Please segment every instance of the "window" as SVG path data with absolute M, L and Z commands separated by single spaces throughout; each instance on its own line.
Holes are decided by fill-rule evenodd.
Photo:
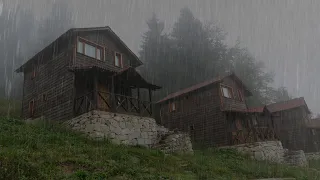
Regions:
M 253 126 L 256 126 L 258 124 L 256 118 L 257 117 L 252 116 L 252 120 L 251 118 Z
M 240 101 L 243 101 L 243 97 L 241 92 L 242 91 L 238 90 L 238 96 Z
M 229 87 L 225 86 L 221 86 L 223 96 L 227 98 L 232 98 L 233 97 L 232 94 L 232 89 Z
M 92 43 L 86 42 L 85 40 L 81 39 L 79 39 L 77 45 L 77 52 L 93 58 L 100 60 L 103 58 L 101 58 L 102 54 L 102 50 L 103 48 L 97 45 L 95 45 Z
M 236 118 L 235 122 L 237 130 L 242 130 L 242 121 L 238 118 Z
M 84 54 L 91 57 L 96 58 L 96 48 L 95 47 L 88 44 L 85 44 L 85 53 Z
M 115 53 L 115 61 L 114 59 L 115 63 L 114 61 L 115 65 L 115 66 L 119 67 L 123 67 L 122 59 L 122 55 L 119 53 Z
M 47 101 L 47 94 L 44 93 L 42 96 L 42 100 L 43 102 Z
M 33 99 L 32 101 L 29 102 L 29 116 L 32 117 L 34 116 L 34 108 L 35 104 Z
M 80 41 L 78 41 L 77 46 L 77 52 L 79 53 L 83 53 L 83 45 L 84 43 Z
M 169 104 L 169 111 L 171 112 L 176 111 L 176 104 L 177 103 L 173 102 Z
M 35 64 L 32 68 L 32 72 L 31 79 L 34 79 L 36 76 L 36 69 Z
M 190 125 L 189 127 L 189 131 L 193 131 L 194 129 L 194 125 Z

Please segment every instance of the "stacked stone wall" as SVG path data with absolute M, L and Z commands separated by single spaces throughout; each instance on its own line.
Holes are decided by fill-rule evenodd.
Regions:
M 281 142 L 279 141 L 266 141 L 264 142 L 259 142 L 244 144 L 233 146 L 224 147 L 222 148 L 236 149 L 238 152 L 249 155 L 252 158 L 256 160 L 263 161 L 269 161 L 269 162 L 285 164 L 296 166 L 308 166 L 308 163 L 305 155 L 303 151 L 302 150 L 298 151 L 289 151 L 288 149 L 284 149 Z
M 152 148 L 153 147 L 159 148 L 165 152 L 193 152 L 190 138 L 187 134 L 179 132 L 174 132 L 170 131 L 162 126 L 157 125 L 155 119 L 147 117 L 143 117 L 131 115 L 115 113 L 100 111 L 92 111 L 82 115 L 70 120 L 65 123 L 74 130 L 79 131 L 86 134 L 90 137 L 96 139 L 108 139 L 117 144 L 134 145 L 139 145 Z

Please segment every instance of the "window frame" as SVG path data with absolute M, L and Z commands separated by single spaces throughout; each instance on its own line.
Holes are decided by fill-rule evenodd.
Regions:
M 234 99 L 233 88 L 229 86 L 222 84 L 221 83 L 220 88 L 222 95 L 222 97 L 230 99 Z M 223 88 L 225 88 L 229 90 L 230 90 L 229 93 L 230 97 L 226 97 L 224 94 Z
M 123 68 L 123 57 L 122 53 L 118 52 L 114 52 L 114 66 L 121 68 Z M 119 66 L 116 65 L 116 59 L 117 55 L 121 55 L 120 56 Z
M 105 47 L 96 43 L 90 41 L 81 37 L 79 37 L 77 38 L 76 49 L 76 53 L 78 53 L 84 55 L 88 57 L 93 58 L 100 61 L 104 61 L 104 57 Z M 91 47 L 95 48 L 95 57 L 93 57 L 85 53 L 85 49 L 86 45 L 93 46 Z M 83 44 L 81 46 L 82 50 L 80 52 L 79 48 L 79 44 Z M 99 58 L 98 59 L 98 54 L 100 54 Z M 98 50 L 100 50 L 100 53 L 98 53 Z

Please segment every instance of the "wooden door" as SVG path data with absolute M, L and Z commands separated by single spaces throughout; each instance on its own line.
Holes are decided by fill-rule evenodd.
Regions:
M 98 85 L 98 109 L 102 110 L 103 111 L 108 111 L 109 109 L 110 104 L 111 106 L 111 100 L 110 91 L 109 91 L 107 83 L 105 83 L 99 82 Z

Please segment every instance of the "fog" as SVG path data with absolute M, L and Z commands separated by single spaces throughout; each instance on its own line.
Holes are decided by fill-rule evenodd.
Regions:
M 309 107 L 314 113 L 320 113 L 320 108 L 317 103 L 320 101 L 320 81 L 318 80 L 317 71 L 320 67 L 320 51 L 317 50 L 320 48 L 320 21 L 318 21 L 320 14 L 320 1 L 314 0 L 225 0 L 129 0 L 67 0 L 73 15 L 73 19 L 76 27 L 109 26 L 113 29 L 134 52 L 138 54 L 141 45 L 142 35 L 147 29 L 146 20 L 151 17 L 153 12 L 157 14 L 158 18 L 165 23 L 166 31 L 170 31 L 173 25 L 179 16 L 181 8 L 187 7 L 191 9 L 195 17 L 203 21 L 213 21 L 227 33 L 225 41 L 230 46 L 234 45 L 238 39 L 243 47 L 247 47 L 256 59 L 265 63 L 267 71 L 274 71 L 275 75 L 273 86 L 277 87 L 285 86 L 292 95 L 296 97 L 304 96 Z M 37 19 L 49 16 L 49 11 L 54 0 L 50 1 L 36 0 L 8 0 L 3 2 L 4 6 L 0 6 L 0 15 L 3 9 L 14 9 L 19 4 L 24 8 L 30 8 Z

